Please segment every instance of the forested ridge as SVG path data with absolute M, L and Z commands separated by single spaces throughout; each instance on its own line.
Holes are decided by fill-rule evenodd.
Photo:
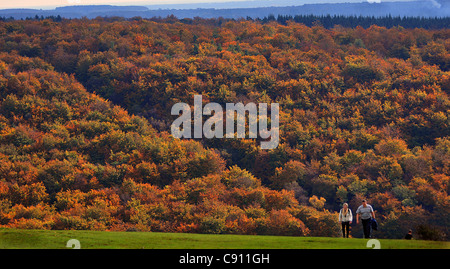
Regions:
M 308 26 L 290 20 L 270 21 L 211 19 L 184 19 L 169 18 L 153 20 L 98 19 L 0 21 L 0 224 L 5 227 L 59 229 L 127 230 L 218 233 L 340 236 L 336 213 L 345 201 L 354 212 L 364 197 L 374 207 L 380 227 L 377 237 L 400 238 L 411 228 L 419 238 L 448 240 L 450 223 L 450 99 L 450 30 L 407 29 L 400 27 L 387 28 L 378 26 L 348 28 L 340 26 L 326 28 L 319 24 Z M 176 117 L 170 114 L 171 106 L 179 101 L 193 105 L 194 94 L 202 94 L 203 102 L 232 103 L 280 103 L 280 144 L 275 150 L 260 150 L 259 141 L 252 139 L 175 139 L 170 134 L 170 125 Z M 353 236 L 360 236 L 361 227 L 354 225 Z

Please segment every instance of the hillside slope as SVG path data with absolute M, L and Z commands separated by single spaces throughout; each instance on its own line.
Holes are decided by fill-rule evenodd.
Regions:
M 339 235 L 336 213 L 346 201 L 354 212 L 365 197 L 375 209 L 380 226 L 380 237 L 400 238 L 410 229 L 427 239 L 448 239 L 450 223 L 450 30 L 405 29 L 401 27 L 387 28 L 377 26 L 327 29 L 319 25 L 310 27 L 291 21 L 282 23 L 247 20 L 181 20 L 171 17 L 155 20 L 112 18 L 104 19 L 13 21 L 0 23 L 1 79 L 1 147 L 2 159 L 1 174 L 2 224 L 6 226 L 87 229 L 126 229 L 220 233 Z M 203 102 L 231 103 L 280 103 L 280 144 L 275 150 L 261 150 L 258 139 L 212 139 L 176 140 L 167 134 L 175 117 L 171 115 L 171 106 L 179 101 L 191 104 L 195 94 L 203 94 Z M 361 225 L 353 225 L 355 234 L 360 234 Z

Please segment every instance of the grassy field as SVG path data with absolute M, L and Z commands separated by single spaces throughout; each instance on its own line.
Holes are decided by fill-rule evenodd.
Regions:
M 68 240 L 77 239 L 80 243 L 82 249 L 206 249 L 365 249 L 367 240 L 353 238 L 347 239 L 339 238 L 317 237 L 260 236 L 244 235 L 216 235 L 148 232 L 111 232 L 89 231 L 65 231 L 0 229 L 0 249 L 64 249 Z M 433 241 L 380 239 L 381 249 L 427 249 L 431 248 L 450 249 L 450 242 L 441 242 Z

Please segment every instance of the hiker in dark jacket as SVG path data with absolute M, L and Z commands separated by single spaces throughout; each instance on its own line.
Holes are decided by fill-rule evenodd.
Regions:
M 413 238 L 412 231 L 413 230 L 409 230 L 409 232 L 405 235 L 404 239 L 411 240 Z

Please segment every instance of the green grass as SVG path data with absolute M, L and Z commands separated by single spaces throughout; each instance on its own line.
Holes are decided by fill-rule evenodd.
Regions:
M 79 239 L 82 249 L 198 249 L 366 249 L 367 240 L 354 238 L 347 239 L 341 238 L 317 237 L 262 236 L 244 235 L 217 235 L 149 232 L 110 232 L 98 231 L 34 230 L 0 229 L 0 249 L 65 249 L 67 241 L 71 239 Z M 415 240 L 404 240 L 380 239 L 381 249 L 450 249 L 450 242 L 446 242 Z

